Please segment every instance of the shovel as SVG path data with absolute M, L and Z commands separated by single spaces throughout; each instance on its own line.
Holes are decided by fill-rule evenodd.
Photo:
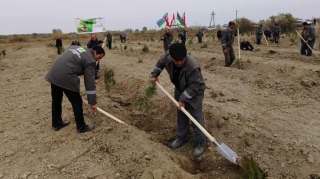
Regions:
M 237 164 L 237 158 L 239 158 L 237 154 L 225 144 L 223 142 L 221 145 L 205 130 L 185 109 L 186 108 L 181 108 L 185 115 L 187 115 L 192 122 L 208 137 L 210 141 L 214 143 L 217 147 L 217 151 L 221 154 L 232 163 Z M 178 103 L 158 82 L 157 81 L 156 84 L 178 107 L 179 105 Z

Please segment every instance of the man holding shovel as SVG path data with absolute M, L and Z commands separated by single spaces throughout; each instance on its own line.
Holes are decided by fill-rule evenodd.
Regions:
M 314 45 L 315 39 L 315 30 L 311 27 L 309 26 L 308 22 L 304 22 L 302 23 L 303 27 L 303 30 L 301 34 L 304 40 L 301 40 L 301 47 L 300 51 L 302 55 L 311 56 L 312 56 L 312 50 Z M 308 46 L 309 44 L 309 48 Z
M 62 114 L 62 105 L 63 93 L 65 94 L 72 105 L 76 123 L 76 126 L 78 133 L 82 133 L 90 131 L 94 129 L 95 125 L 87 125 L 84 121 L 83 111 L 82 104 L 82 98 L 80 94 L 80 80 L 77 76 L 84 75 L 84 79 L 85 85 L 88 101 L 91 109 L 96 110 L 97 108 L 95 80 L 95 65 L 96 61 L 100 61 L 105 55 L 104 49 L 100 46 L 95 46 L 90 49 L 86 50 L 82 47 L 76 46 L 71 46 L 53 62 L 51 67 L 45 78 L 46 81 L 50 82 L 51 86 L 52 106 L 52 126 L 55 131 L 57 131 L 64 127 L 68 126 L 71 123 L 68 121 L 63 121 L 61 116 Z
M 202 76 L 200 67 L 198 63 L 195 59 L 188 55 L 185 45 L 178 43 L 173 43 L 169 48 L 169 52 L 166 52 L 158 61 L 151 74 L 152 78 L 151 80 L 154 85 L 158 81 L 158 77 L 165 68 L 169 74 L 171 81 L 175 86 L 174 95 L 175 99 L 179 102 L 179 106 L 177 112 L 177 126 L 178 138 L 171 145 L 171 149 L 177 149 L 179 148 L 190 140 L 188 137 L 189 130 L 189 120 L 187 116 L 180 110 L 182 107 L 186 109 L 197 122 L 202 126 L 204 126 L 204 120 L 202 114 L 202 101 L 204 97 L 204 91 L 206 87 L 204 80 Z M 194 139 L 197 145 L 194 151 L 194 157 L 200 157 L 204 151 L 206 143 L 205 139 L 205 135 L 201 131 L 201 130 L 192 123 L 194 134 Z

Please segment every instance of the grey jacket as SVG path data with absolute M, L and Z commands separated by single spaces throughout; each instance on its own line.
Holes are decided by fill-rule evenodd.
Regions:
M 236 31 L 234 30 L 232 30 L 228 28 L 222 31 L 221 44 L 224 51 L 226 48 L 227 47 L 231 47 L 233 45 L 234 39 L 237 35 Z
M 261 39 L 263 32 L 261 28 L 257 27 L 256 30 L 256 38 Z
M 80 92 L 80 80 L 77 76 L 84 75 L 84 80 L 88 101 L 89 104 L 93 105 L 97 103 L 96 98 L 96 89 L 94 79 L 95 81 L 95 64 L 96 62 L 94 58 L 92 49 L 85 50 L 83 47 L 75 46 L 72 45 L 52 63 L 51 67 L 44 79 L 51 83 L 62 88 L 75 92 Z
M 200 66 L 196 60 L 192 57 L 188 55 L 182 68 L 179 77 L 179 87 L 182 93 L 179 99 L 179 102 L 188 103 L 195 109 L 199 108 L 198 107 L 202 102 L 204 95 L 204 91 L 206 87 L 205 82 L 201 73 L 201 69 Z M 160 58 L 156 64 L 151 74 L 153 78 L 157 78 L 163 70 L 165 68 L 168 73 L 172 82 L 173 78 L 174 68 L 174 63 L 171 59 L 171 57 L 168 52 Z
M 173 40 L 172 34 L 164 33 L 161 37 L 160 39 L 163 41 L 163 44 L 166 49 L 170 43 L 171 44 Z M 163 36 L 163 40 L 162 38 Z
M 306 40 L 311 42 L 315 42 L 315 29 L 311 27 L 310 27 L 307 29 L 303 30 L 303 32 L 301 34 L 305 41 Z

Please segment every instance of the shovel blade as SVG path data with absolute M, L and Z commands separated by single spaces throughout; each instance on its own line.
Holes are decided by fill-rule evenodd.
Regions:
M 218 145 L 217 150 L 220 154 L 221 154 L 227 159 L 231 162 L 235 164 L 237 164 L 236 160 L 238 157 L 238 156 L 233 150 L 223 143 L 220 145 Z

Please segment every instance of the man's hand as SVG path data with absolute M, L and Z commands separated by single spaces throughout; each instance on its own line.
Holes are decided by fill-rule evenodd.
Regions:
M 159 82 L 158 78 L 151 78 L 151 80 L 152 84 L 156 85 L 156 82 Z
M 106 40 L 102 40 L 104 44 L 105 42 L 106 44 Z
M 223 50 L 223 53 L 226 54 L 227 54 L 227 50 Z
M 305 44 L 309 44 L 308 43 L 307 39 L 305 42 L 304 40 Z
M 97 104 L 93 105 L 90 105 L 90 108 L 93 110 L 97 110 Z
M 255 49 L 251 50 L 254 51 L 255 51 Z
M 185 108 L 185 104 L 181 102 L 179 102 L 179 104 L 178 109 L 181 110 L 181 108 Z

